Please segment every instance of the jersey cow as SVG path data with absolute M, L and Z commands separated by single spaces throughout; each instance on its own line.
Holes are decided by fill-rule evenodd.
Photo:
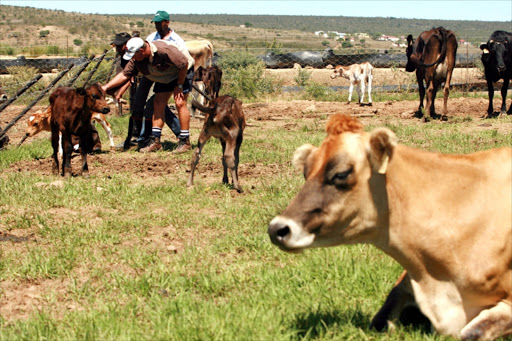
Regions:
M 58 153 L 59 145 L 59 135 L 62 134 L 61 144 L 63 152 L 62 169 L 62 175 L 67 176 L 71 176 L 71 155 L 73 148 L 72 135 L 78 136 L 82 161 L 82 175 L 88 176 L 87 151 L 91 142 L 91 119 L 94 112 L 99 112 L 105 114 L 110 111 L 105 99 L 105 93 L 99 84 L 93 84 L 86 88 L 80 88 L 60 87 L 53 91 L 50 96 L 51 114 L 50 122 L 53 153 L 53 173 L 58 175 L 59 169 Z
M 213 55 L 213 45 L 210 41 L 206 40 L 195 40 L 193 41 L 186 41 L 185 44 L 190 54 L 194 59 L 194 71 L 201 66 L 206 67 L 208 62 L 211 66 L 211 62 Z
M 369 105 L 372 105 L 371 93 L 372 81 L 373 77 L 372 73 L 373 67 L 369 62 L 359 64 L 355 64 L 348 66 L 342 66 L 340 65 L 336 66 L 333 72 L 329 78 L 334 79 L 340 77 L 346 78 L 350 81 L 348 102 L 350 103 L 352 96 L 354 84 L 357 85 L 358 92 L 359 98 L 359 104 L 362 105 L 364 100 L 365 82 L 367 85 L 368 91 Z
M 485 69 L 485 76 L 487 81 L 488 89 L 489 104 L 487 112 L 487 117 L 490 117 L 494 114 L 493 109 L 494 88 L 493 83 L 503 78 L 503 82 L 501 90 L 502 100 L 501 110 L 499 114 L 512 114 L 512 103 L 507 112 L 506 109 L 506 99 L 509 82 L 512 77 L 512 33 L 503 31 L 495 31 L 490 37 L 487 43 L 480 46 L 483 52 L 481 59 Z
M 365 243 L 373 244 L 400 263 L 408 271 L 401 284 L 400 296 L 389 297 L 387 311 L 394 311 L 388 306 L 401 305 L 401 297 L 409 293 L 415 303 L 440 334 L 467 339 L 492 339 L 512 333 L 512 148 L 495 149 L 466 155 L 445 155 L 411 148 L 397 143 L 397 136 L 387 128 L 377 128 L 370 132 L 364 132 L 362 124 L 348 115 L 336 114 L 327 123 L 327 136 L 319 148 L 306 144 L 295 151 L 293 163 L 304 171 L 305 184 L 283 213 L 270 222 L 268 230 L 271 241 L 285 251 L 296 252 L 306 248 L 334 246 L 342 244 Z M 492 205 L 481 205 L 490 201 Z
M 425 81 L 427 94 L 425 121 L 429 119 L 429 117 L 447 119 L 447 105 L 449 93 L 449 88 L 453 70 L 455 66 L 457 46 L 457 41 L 455 35 L 451 30 L 445 30 L 442 26 L 429 31 L 425 31 L 419 35 L 414 42 L 411 34 L 407 38 L 408 46 L 406 50 L 407 62 L 405 69 L 409 72 L 416 71 L 416 75 L 419 89 L 420 101 L 418 112 L 419 117 L 423 116 L 422 110 L 425 93 Z M 443 116 L 435 114 L 435 99 L 438 88 L 444 81 L 443 100 L 444 98 Z

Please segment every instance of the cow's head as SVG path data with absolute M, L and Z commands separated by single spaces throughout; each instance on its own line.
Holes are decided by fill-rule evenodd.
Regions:
M 418 38 L 416 44 L 413 40 L 413 39 L 412 35 L 408 35 L 407 40 L 406 57 L 407 55 L 407 63 L 405 68 L 407 72 L 412 72 L 416 70 L 419 61 L 421 57 L 421 52 L 417 52 L 422 50 L 423 49 L 419 49 L 415 46 L 420 39 Z
M 342 77 L 343 73 L 343 69 L 341 65 L 337 65 L 333 71 L 333 72 L 330 76 L 331 79 L 336 79 L 334 78 Z
M 80 88 L 76 91 L 81 95 L 86 96 L 86 104 L 89 109 L 93 111 L 98 112 L 105 114 L 109 113 L 110 109 L 107 102 L 105 98 L 106 94 L 98 83 L 90 85 L 87 89 Z
M 268 231 L 271 241 L 285 251 L 297 252 L 305 248 L 329 246 L 368 241 L 376 235 L 378 223 L 386 211 L 385 176 L 390 158 L 396 145 L 396 137 L 389 129 L 379 128 L 370 133 L 365 133 L 362 126 L 357 120 L 342 114 L 335 114 L 326 125 L 328 135 L 320 147 L 309 145 L 303 145 L 295 152 L 293 162 L 295 166 L 303 169 L 306 182 L 301 190 L 282 214 L 274 218 L 269 224 Z
M 33 136 L 41 131 L 46 130 L 50 130 L 49 116 L 49 112 L 50 108 L 45 111 L 38 111 L 29 117 L 27 124 L 26 136 Z
M 504 36 L 497 39 L 491 39 L 485 44 L 481 44 L 479 48 L 483 51 L 482 60 L 486 65 L 491 65 L 494 67 L 496 67 L 498 72 L 506 72 L 507 64 L 510 65 L 512 56 L 512 48 L 510 45 L 512 42 L 509 42 L 506 36 Z

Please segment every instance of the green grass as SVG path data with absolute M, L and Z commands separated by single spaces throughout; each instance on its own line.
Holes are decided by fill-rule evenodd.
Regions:
M 150 181 L 140 181 L 140 175 L 129 171 L 117 174 L 96 174 L 87 179 L 80 177 L 64 180 L 64 187 L 36 186 L 41 182 L 47 184 L 59 179 L 34 172 L 14 172 L 11 167 L 18 161 L 50 157 L 51 149 L 47 141 L 37 141 L 0 153 L 0 299 L 11 296 L 10 288 L 35 286 L 39 290 L 38 299 L 27 301 L 38 305 L 23 317 L 12 319 L 0 310 L 0 340 L 54 340 L 58 339 L 145 340 L 448 340 L 419 328 L 398 326 L 393 334 L 381 334 L 368 329 L 371 318 L 378 310 L 402 269 L 396 262 L 372 246 L 360 245 L 310 250 L 298 255 L 284 254 L 270 243 L 266 231 L 268 222 L 285 207 L 303 183 L 302 176 L 292 169 L 290 162 L 294 149 L 304 143 L 320 144 L 325 135 L 323 131 L 326 116 L 315 119 L 289 119 L 297 125 L 291 131 L 271 126 L 264 130 L 253 127 L 247 130 L 241 155 L 241 164 L 254 164 L 255 169 L 276 170 L 241 180 L 246 193 L 239 195 L 221 184 L 208 185 L 196 177 L 196 185 L 190 189 L 185 188 L 186 177 L 184 173 L 156 177 Z M 415 125 L 390 122 L 384 124 L 396 132 L 402 143 L 434 151 L 462 153 L 512 144 L 509 136 L 497 130 L 482 131 L 467 129 L 472 120 L 461 120 L 452 124 L 424 123 Z M 212 163 L 220 170 L 220 145 L 214 141 L 206 147 L 199 167 Z M 110 121 L 117 136 L 125 134 L 127 117 L 112 117 Z M 167 152 L 159 152 L 158 157 L 187 164 L 190 155 L 176 157 Z M 383 124 L 376 122 L 366 126 L 367 130 Z M 7 240 L 7 235 L 19 236 L 17 241 Z M 500 120 L 509 125 L 509 117 Z M 100 127 L 101 138 L 107 141 Z

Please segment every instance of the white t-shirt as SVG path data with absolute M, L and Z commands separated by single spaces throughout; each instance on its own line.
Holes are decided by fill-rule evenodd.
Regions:
M 165 41 L 175 42 L 174 43 L 179 46 L 185 46 L 185 43 L 183 39 L 173 30 L 169 36 Z M 158 32 L 159 31 L 155 31 L 146 38 L 146 41 L 151 42 L 157 40 L 162 40 L 162 38 Z

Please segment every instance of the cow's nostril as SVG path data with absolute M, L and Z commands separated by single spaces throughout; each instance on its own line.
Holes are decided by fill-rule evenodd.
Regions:
M 282 238 L 286 237 L 290 232 L 290 230 L 288 226 L 285 226 L 281 228 L 276 232 L 277 237 Z

